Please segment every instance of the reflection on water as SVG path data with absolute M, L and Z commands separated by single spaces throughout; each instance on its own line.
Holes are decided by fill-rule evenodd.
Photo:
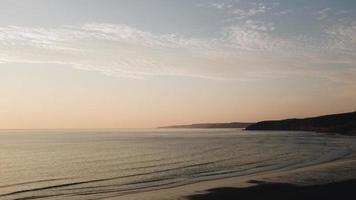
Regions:
M 38 131 L 34 130 L 26 131 L 0 131 L 0 199 L 16 199 L 20 198 L 31 199 L 37 198 L 50 199 L 97 199 L 103 197 L 117 196 L 149 190 L 154 190 L 207 180 L 235 176 L 240 176 L 273 170 L 286 170 L 331 161 L 353 155 L 356 143 L 354 138 L 335 135 L 329 135 L 301 132 L 277 132 L 269 131 L 261 132 L 245 131 L 238 129 L 182 130 L 153 129 L 149 130 L 62 130 Z

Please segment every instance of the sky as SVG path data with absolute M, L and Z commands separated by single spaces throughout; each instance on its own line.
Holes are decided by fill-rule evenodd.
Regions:
M 356 1 L 352 0 L 221 0 L 153 0 L 149 1 L 133 0 L 0 0 L 0 129 L 75 128 L 148 128 L 166 125 L 208 122 L 250 122 L 263 120 L 312 116 L 333 113 L 356 111 Z

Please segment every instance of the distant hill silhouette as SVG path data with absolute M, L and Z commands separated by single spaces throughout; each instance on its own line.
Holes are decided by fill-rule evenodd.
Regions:
M 233 122 L 229 123 L 203 123 L 187 125 L 178 125 L 168 126 L 158 127 L 161 128 L 245 128 L 254 123 L 236 122 Z
M 328 115 L 308 118 L 300 119 L 290 119 L 270 121 L 262 121 L 251 125 L 246 128 L 246 130 L 296 130 L 309 131 L 326 132 L 330 132 L 351 135 L 356 135 L 356 112 L 348 112 L 350 113 L 345 113 Z

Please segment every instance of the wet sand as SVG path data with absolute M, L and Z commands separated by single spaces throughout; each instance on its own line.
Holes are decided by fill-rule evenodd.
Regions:
M 285 199 L 291 200 L 298 199 L 334 199 L 338 198 L 345 199 L 354 199 L 356 194 L 356 158 L 348 158 L 350 159 L 341 160 L 290 170 L 278 170 L 271 172 L 263 173 L 240 177 L 235 177 L 217 180 L 196 183 L 173 188 L 144 192 L 136 194 L 126 195 L 110 198 L 113 200 L 129 199 L 128 200 L 148 199 L 163 200 L 215 200 L 250 199 L 276 199 L 274 200 Z
M 234 188 L 230 187 L 222 188 L 217 188 L 209 190 L 207 194 L 198 194 L 187 197 L 187 199 L 192 200 L 224 200 L 247 199 L 252 200 L 263 199 L 286 200 L 286 199 L 291 200 L 303 199 L 304 200 L 308 199 L 312 200 L 319 199 L 355 199 L 356 191 L 356 180 L 345 181 L 318 185 L 304 186 L 300 186 L 292 184 L 284 183 L 272 183 L 256 181 L 250 181 L 258 184 L 259 185 L 242 188 Z

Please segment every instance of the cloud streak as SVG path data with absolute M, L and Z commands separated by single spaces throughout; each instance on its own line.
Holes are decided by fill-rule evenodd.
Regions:
M 329 14 L 332 10 L 331 8 L 325 8 L 315 13 L 317 15 L 317 19 L 320 20 L 326 19 L 327 18 Z
M 55 28 L 35 28 L 12 26 L 0 27 L 0 64 L 13 63 L 50 63 L 73 67 L 79 69 L 99 72 L 106 75 L 130 78 L 143 79 L 153 76 L 167 75 L 200 77 L 213 79 L 248 80 L 275 78 L 291 75 L 301 75 L 309 73 L 321 74 L 318 65 L 330 62 L 330 57 L 334 56 L 333 64 L 349 64 L 355 61 L 355 54 L 349 52 L 352 47 L 343 40 L 351 40 L 354 44 L 356 30 L 355 26 L 336 27 L 326 33 L 324 41 L 329 45 L 317 46 L 310 44 L 309 40 L 302 37 L 286 38 L 273 36 L 268 31 L 272 30 L 274 25 L 251 21 L 245 26 L 229 26 L 221 30 L 221 37 L 206 39 L 184 37 L 178 34 L 155 34 L 122 24 L 89 23 L 78 27 L 72 26 L 62 26 Z

